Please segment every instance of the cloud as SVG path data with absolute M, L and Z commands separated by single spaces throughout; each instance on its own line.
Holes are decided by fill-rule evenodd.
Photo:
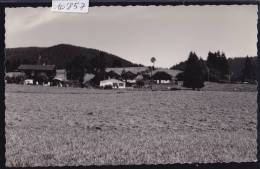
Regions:
M 7 8 L 6 10 L 6 14 L 10 19 L 6 19 L 6 29 L 11 33 L 28 30 L 37 29 L 44 25 L 44 24 L 52 22 L 59 18 L 64 16 L 64 13 L 52 12 L 50 12 L 50 8 L 37 8 L 37 11 L 35 8 L 31 8 L 27 7 L 28 8 Z

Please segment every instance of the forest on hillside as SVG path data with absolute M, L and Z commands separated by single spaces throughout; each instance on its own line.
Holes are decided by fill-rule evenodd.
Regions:
M 71 63 L 79 63 L 82 65 L 78 65 L 90 70 L 91 62 L 99 62 L 97 61 L 103 62 L 106 67 L 128 67 L 143 66 L 141 65 L 133 63 L 113 54 L 103 51 L 95 49 L 75 46 L 66 44 L 60 44 L 50 47 L 34 47 L 14 48 L 10 48 L 6 49 L 6 71 L 8 72 L 15 71 L 19 65 L 24 64 L 37 64 L 40 59 L 41 64 L 45 63 L 46 64 L 51 64 L 56 65 L 57 69 L 65 69 L 70 66 Z

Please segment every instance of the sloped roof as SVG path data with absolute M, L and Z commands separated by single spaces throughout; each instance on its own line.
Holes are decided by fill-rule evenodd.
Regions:
M 172 76 L 166 72 L 164 71 L 158 71 L 154 74 L 153 74 L 152 78 L 155 80 L 171 80 L 172 78 Z
M 143 75 L 140 74 L 138 75 L 133 79 L 136 80 L 140 80 L 144 79 Z
M 4 75 L 7 77 L 14 77 L 21 76 L 25 76 L 25 73 L 23 72 L 8 72 Z
M 89 82 L 91 80 L 95 77 L 95 75 L 90 73 L 85 73 L 84 77 L 83 78 L 83 83 Z
M 121 68 L 106 68 L 106 70 L 104 71 L 108 72 L 113 71 L 118 74 L 121 75 L 121 74 L 124 69 L 127 73 L 128 71 L 133 73 L 136 74 L 149 70 L 149 68 L 147 67 L 123 67 Z
M 125 82 L 115 79 L 110 79 L 101 81 L 100 82 L 104 83 L 108 82 L 117 83 L 125 83 Z
M 174 77 L 178 76 L 176 75 L 182 72 L 181 70 L 177 70 L 167 69 L 157 69 L 152 71 L 152 76 L 158 72 L 165 72 L 173 77 Z M 150 74 L 149 72 L 148 74 Z
M 64 75 L 59 74 L 55 76 L 54 79 L 62 81 L 67 81 L 67 77 Z
M 54 65 L 31 65 L 23 64 L 19 66 L 18 69 L 19 70 L 40 70 L 44 71 L 45 69 L 45 71 L 54 70 L 56 69 L 56 66 Z
M 57 73 L 61 74 L 65 74 L 66 72 L 66 70 L 64 69 L 56 69 L 56 73 L 59 74 Z
M 120 77 L 120 74 L 115 72 L 112 70 L 108 72 L 107 71 L 107 75 L 111 77 L 111 76 L 114 77 Z

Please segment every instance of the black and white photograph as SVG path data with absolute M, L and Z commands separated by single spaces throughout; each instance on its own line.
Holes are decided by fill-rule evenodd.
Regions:
M 257 153 L 256 132 L 257 113 L 257 5 L 241 5 L 223 6 L 110 6 L 90 7 L 87 13 L 75 13 L 55 12 L 49 7 L 39 7 L 5 8 L 5 66 L 6 70 L 5 79 L 5 126 L 6 150 L 5 155 L 7 167 L 63 166 L 120 165 L 197 163 L 255 162 Z

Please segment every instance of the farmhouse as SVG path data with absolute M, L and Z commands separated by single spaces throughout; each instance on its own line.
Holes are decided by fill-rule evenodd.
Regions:
M 133 86 L 131 85 L 136 84 L 136 78 L 137 76 L 145 73 L 149 71 L 149 68 L 147 67 L 123 67 L 121 68 L 108 68 L 104 71 L 106 71 L 109 78 L 121 80 L 125 81 L 127 86 Z
M 135 77 L 136 79 L 137 74 L 134 73 L 130 71 L 125 72 L 124 69 L 121 75 L 122 79 L 125 80 L 126 83 L 128 84 L 132 84 L 136 83 Z
M 107 71 L 107 75 L 108 79 L 121 79 L 121 78 L 120 74 L 119 74 L 112 70 L 111 69 L 108 73 Z
M 126 83 L 122 81 L 115 79 L 110 79 L 106 80 L 100 81 L 100 87 L 105 88 L 103 87 L 110 86 L 113 88 L 125 88 L 126 87 Z
M 5 79 L 7 83 L 22 83 L 23 80 L 26 79 L 26 76 L 24 72 L 8 72 L 7 74 L 6 72 Z
M 29 78 L 34 79 L 34 83 L 36 83 L 36 81 L 39 81 L 40 83 L 44 83 L 44 82 L 52 80 L 55 77 L 56 73 L 56 66 L 54 65 L 27 65 L 23 64 L 18 67 L 18 70 L 25 73 L 28 79 Z
M 178 70 L 166 69 L 157 69 L 155 70 L 152 71 L 152 72 L 144 74 L 148 76 L 148 75 L 152 77 L 153 80 L 156 80 L 157 83 L 168 83 L 172 82 L 176 80 L 176 76 L 183 71 Z M 171 75 L 171 80 L 170 78 Z M 163 72 L 165 73 L 162 73 Z
M 156 72 L 153 76 L 152 74 L 152 79 L 156 81 L 156 83 L 160 84 L 163 83 L 171 83 L 172 79 L 172 76 L 169 74 L 163 71 L 160 71 Z

